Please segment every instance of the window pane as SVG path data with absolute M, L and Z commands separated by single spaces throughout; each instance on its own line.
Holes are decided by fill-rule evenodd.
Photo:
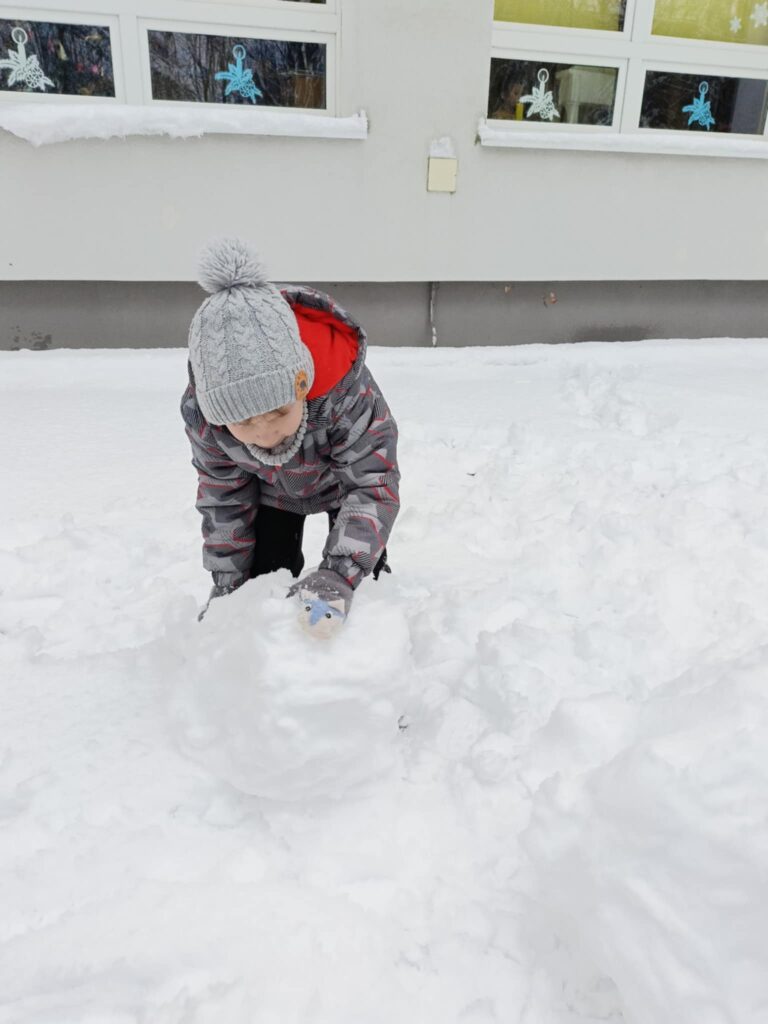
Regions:
M 17 20 L 0 20 L 0 91 L 93 96 L 115 96 L 109 27 L 87 26 Z
M 749 134 L 761 134 L 765 123 L 768 86 L 766 80 L 647 71 L 640 123 L 640 127 L 651 128 Z
M 763 45 L 768 45 L 768 0 L 656 0 L 653 25 L 653 32 L 657 35 Z
M 610 68 L 558 63 L 500 59 L 493 58 L 491 62 L 488 117 L 493 119 L 546 122 L 562 124 L 612 125 L 618 72 L 616 68 Z
M 616 31 L 623 30 L 626 0 L 495 0 L 494 15 L 495 20 L 530 24 Z
M 153 99 L 323 109 L 326 105 L 326 44 L 213 36 L 150 30 L 148 34 Z

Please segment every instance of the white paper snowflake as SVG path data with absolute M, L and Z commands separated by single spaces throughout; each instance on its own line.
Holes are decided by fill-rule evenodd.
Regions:
M 733 17 L 730 22 L 730 29 L 733 34 L 737 33 L 741 30 L 742 26 L 742 21 L 740 17 Z
M 534 114 L 539 114 L 542 119 L 551 121 L 555 117 L 560 117 L 554 102 L 553 92 L 546 89 L 546 85 L 549 79 L 549 72 L 542 67 L 537 75 L 539 86 L 534 86 L 532 94 L 521 97 L 520 102 L 524 104 L 530 104 L 526 116 L 530 117 Z
M 755 28 L 765 27 L 768 26 L 768 2 L 764 2 L 759 4 L 756 4 L 750 16 L 751 19 Z
M 44 92 L 47 85 L 54 86 L 54 82 L 45 75 L 39 63 L 37 56 L 33 54 L 27 57 L 25 45 L 28 40 L 27 31 L 18 27 L 13 29 L 11 35 L 13 42 L 17 44 L 17 51 L 8 50 L 8 58 L 0 60 L 0 69 L 6 69 L 10 71 L 7 85 L 12 86 L 18 84 L 26 85 L 30 90 L 38 88 Z

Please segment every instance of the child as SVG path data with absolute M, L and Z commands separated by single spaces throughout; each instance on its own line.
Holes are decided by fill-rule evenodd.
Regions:
M 196 507 L 202 513 L 203 564 L 213 575 L 213 587 L 201 618 L 214 598 L 230 593 L 249 579 L 285 567 L 297 578 L 305 565 L 301 548 L 305 515 L 327 511 L 330 530 L 319 569 L 308 574 L 288 592 L 303 600 L 306 626 L 324 634 L 346 620 L 354 590 L 365 576 L 387 571 L 386 544 L 399 508 L 396 424 L 365 362 L 366 336 L 362 328 L 326 294 L 292 285 L 279 292 L 269 281 L 256 253 L 240 240 L 226 239 L 209 244 L 200 261 L 200 283 L 210 294 L 194 316 L 189 333 L 189 381 L 181 407 L 199 479 Z

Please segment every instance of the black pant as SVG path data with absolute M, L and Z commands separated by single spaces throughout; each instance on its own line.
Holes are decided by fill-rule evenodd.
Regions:
M 267 506 L 260 506 L 256 518 L 256 533 L 254 554 L 250 572 L 251 579 L 286 567 L 296 579 L 301 573 L 305 563 L 302 546 L 305 516 Z M 387 562 L 387 553 L 385 548 L 373 571 L 373 575 L 376 581 L 382 571 L 391 572 Z M 338 510 L 328 511 L 329 529 L 332 529 L 338 515 Z

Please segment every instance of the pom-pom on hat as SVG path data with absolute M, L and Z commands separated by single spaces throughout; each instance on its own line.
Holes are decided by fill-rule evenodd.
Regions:
M 314 367 L 311 354 L 301 340 L 296 319 L 290 306 L 268 279 L 266 270 L 257 253 L 246 243 L 238 239 L 224 238 L 210 242 L 200 256 L 198 277 L 200 285 L 210 293 L 193 318 L 189 333 L 189 356 L 195 381 L 198 404 L 207 422 L 217 425 L 237 422 L 280 408 L 306 396 L 314 380 Z

